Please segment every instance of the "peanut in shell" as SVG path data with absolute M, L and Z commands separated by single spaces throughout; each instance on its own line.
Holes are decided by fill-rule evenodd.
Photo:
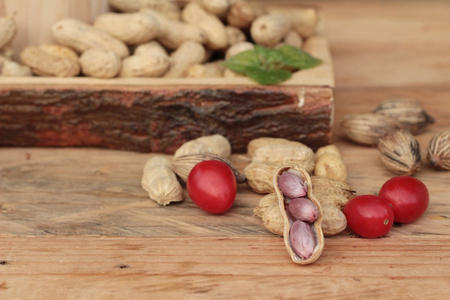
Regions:
M 248 143 L 247 148 L 247 153 L 249 156 L 253 156 L 255 152 L 259 147 L 271 145 L 296 145 L 300 147 L 304 146 L 308 147 L 306 145 L 300 142 L 287 139 L 283 138 L 269 137 L 260 137 L 258 138 L 253 139 Z
M 314 190 L 314 194 L 316 198 L 323 205 L 331 205 L 336 207 L 342 209 L 348 201 L 356 195 L 356 191 L 351 188 L 346 182 L 340 181 L 325 177 L 315 176 L 311 176 L 312 185 Z
M 403 129 L 410 131 L 414 135 L 419 133 L 430 124 L 434 124 L 434 118 L 431 116 L 424 110 L 419 102 L 413 99 L 393 99 L 385 102 L 377 106 L 372 112 L 378 114 L 387 116 L 395 119 L 399 121 Z
M 5 16 L 1 17 L 0 18 L 0 49 L 10 44 L 14 38 L 17 32 L 17 25 L 13 17 Z
M 405 130 L 399 130 L 383 136 L 379 141 L 378 149 L 381 160 L 385 167 L 394 174 L 405 175 L 411 175 L 420 170 L 421 159 L 420 148 L 418 142 L 410 132 Z
M 331 236 L 336 235 L 346 229 L 347 225 L 347 220 L 343 212 L 338 208 L 334 206 L 328 204 L 326 205 L 322 205 L 323 214 L 322 225 L 322 229 L 324 236 Z
M 290 143 L 292 144 L 277 144 L 262 146 L 257 148 L 254 152 L 252 158 L 252 162 L 257 162 L 277 164 L 281 167 L 283 165 L 290 165 L 294 164 L 299 166 L 305 169 L 309 174 L 314 170 L 315 160 L 315 154 L 312 149 L 305 145 L 300 143 L 296 144 Z
M 262 194 L 271 193 L 276 192 L 273 184 L 273 177 L 276 172 L 280 167 L 280 165 L 273 163 L 252 162 L 245 167 L 243 172 L 249 186 L 254 192 Z
M 439 132 L 432 137 L 429 143 L 427 150 L 427 158 L 431 167 L 440 170 L 450 170 L 450 129 L 446 129 Z
M 261 217 L 263 222 L 264 227 L 270 232 L 279 236 L 283 236 L 284 228 L 284 220 L 278 204 L 277 205 L 273 205 L 268 207 L 262 215 Z
M 278 208 L 278 199 L 276 193 L 270 193 L 261 198 L 259 203 L 258 205 L 253 211 L 256 216 L 262 217 L 266 210 L 267 211 L 269 207 L 273 206 L 277 206 Z
M 376 146 L 381 137 L 390 132 L 401 129 L 401 125 L 396 119 L 379 114 L 367 113 L 365 114 L 360 114 L 346 115 L 340 125 L 346 136 L 352 141 L 358 144 L 369 146 Z

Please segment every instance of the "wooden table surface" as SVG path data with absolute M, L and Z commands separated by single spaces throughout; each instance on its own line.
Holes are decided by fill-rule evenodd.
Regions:
M 429 186 L 430 204 L 426 213 L 415 223 L 394 227 L 386 237 L 375 239 L 357 238 L 347 230 L 339 235 L 327 238 L 322 257 L 312 265 L 300 266 L 291 262 L 281 238 L 267 232 L 252 211 L 262 196 L 252 193 L 246 185 L 240 185 L 235 204 L 227 214 L 217 216 L 204 213 L 188 199 L 179 204 L 161 207 L 149 200 L 140 185 L 142 167 L 151 154 L 90 149 L 0 148 L 0 299 L 151 299 L 232 298 L 359 299 L 363 298 L 404 299 L 445 299 L 450 297 L 450 172 L 438 172 L 427 166 L 424 157 L 422 168 L 415 176 Z M 436 123 L 417 136 L 423 154 L 432 135 L 445 128 L 450 128 L 450 1 L 334 1 L 313 1 L 326 12 L 328 35 L 334 62 L 336 83 L 335 142 L 341 150 L 348 169 L 349 184 L 361 194 L 375 194 L 383 182 L 393 176 L 380 164 L 376 149 L 354 145 L 343 136 L 338 124 L 345 114 L 369 112 L 377 103 L 394 98 L 415 98 L 436 119 Z M 233 155 L 233 160 L 241 170 L 248 162 L 247 155 Z

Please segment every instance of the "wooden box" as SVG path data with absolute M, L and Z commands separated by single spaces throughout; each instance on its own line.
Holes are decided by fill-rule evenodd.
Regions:
M 68 78 L 34 77 L 12 78 L 0 77 L 0 146 L 89 146 L 145 152 L 173 153 L 183 142 L 200 136 L 218 133 L 229 139 L 234 152 L 244 152 L 249 141 L 261 136 L 281 137 L 302 142 L 315 149 L 321 146 L 331 143 L 334 107 L 333 89 L 334 82 L 331 58 L 322 23 L 315 35 L 306 41 L 305 50 L 324 61 L 320 66 L 294 73 L 291 79 L 281 84 L 272 86 L 262 86 L 247 78 L 165 79 L 161 78 L 153 79 L 97 79 L 84 77 Z M 290 9 L 281 7 L 276 9 Z

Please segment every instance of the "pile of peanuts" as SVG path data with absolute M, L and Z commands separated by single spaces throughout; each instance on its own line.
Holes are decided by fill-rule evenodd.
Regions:
M 171 78 L 232 77 L 241 76 L 224 67 L 223 60 L 243 51 L 250 50 L 257 44 L 269 47 L 278 47 L 285 43 L 302 49 L 305 40 L 314 34 L 318 23 L 318 11 L 313 8 L 300 8 L 287 14 L 269 13 L 261 3 L 242 0 L 108 0 L 112 11 L 97 16 L 91 24 L 72 18 L 61 19 L 52 26 L 51 31 L 55 43 L 24 47 L 20 53 L 20 62 L 15 62 L 17 71 L 0 72 L 0 76 L 43 76 L 66 77 L 84 76 L 100 78 L 128 77 Z M 13 18 L 0 18 L 0 42 L 5 41 L 4 45 L 0 44 L 0 64 L 4 61 L 12 62 L 11 55 L 5 54 L 4 48 L 11 40 L 17 30 Z M 9 25 L 4 27 L 1 19 L 8 19 Z
M 279 205 L 279 197 L 276 193 L 277 187 L 274 183 L 274 175 L 281 167 L 292 166 L 301 167 L 309 176 L 311 190 L 309 191 L 320 204 L 322 213 L 321 224 L 321 230 L 326 237 L 338 234 L 346 228 L 347 220 L 342 210 L 345 205 L 356 193 L 347 183 L 347 169 L 339 149 L 333 144 L 323 146 L 314 151 L 306 145 L 299 142 L 279 138 L 261 137 L 250 141 L 247 148 L 251 161 L 243 170 L 248 185 L 254 192 L 265 195 L 254 210 L 254 214 L 262 219 L 263 224 L 268 231 L 283 237 L 285 224 Z

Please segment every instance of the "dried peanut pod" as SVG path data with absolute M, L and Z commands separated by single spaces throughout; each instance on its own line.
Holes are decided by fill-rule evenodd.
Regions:
M 399 130 L 388 134 L 379 139 L 378 149 L 382 162 L 388 170 L 396 174 L 405 175 L 411 175 L 420 170 L 421 158 L 419 143 L 409 131 L 403 130 Z
M 44 45 L 39 45 L 39 49 L 51 55 L 64 58 L 69 58 L 74 60 L 76 61 L 80 60 L 78 55 L 75 51 L 68 47 L 56 44 L 42 44 Z
M 197 164 L 203 161 L 210 160 L 218 160 L 223 162 L 229 166 L 235 176 L 237 183 L 244 183 L 246 180 L 245 176 L 240 173 L 234 166 L 231 161 L 226 158 L 216 154 L 203 152 L 205 153 L 193 154 L 189 154 L 178 156 L 174 156 L 172 159 L 173 168 L 176 173 L 182 180 L 186 182 L 190 172 Z
M 32 76 L 32 74 L 31 69 L 27 66 L 21 64 L 4 57 L 0 56 L 0 77 L 15 77 L 28 76 Z
M 81 65 L 82 73 L 88 76 L 98 78 L 112 78 L 116 76 L 119 72 L 121 68 L 122 63 L 121 59 L 117 55 L 117 54 L 110 50 L 107 50 L 91 48 L 86 51 L 81 55 L 79 60 Z
M 329 153 L 333 154 L 339 157 L 342 157 L 339 149 L 336 145 L 332 144 L 328 144 L 330 145 L 323 146 L 318 148 L 316 152 L 316 158 L 322 155 L 322 154 Z
M 91 48 L 94 48 L 114 51 L 121 59 L 129 55 L 129 51 L 126 45 L 121 41 L 107 33 L 92 26 L 78 19 L 66 18 L 55 23 L 52 27 L 52 34 L 54 39 L 61 44 L 72 48 L 79 53 L 81 53 Z
M 265 210 L 261 217 L 263 222 L 264 227 L 270 232 L 280 236 L 283 236 L 284 232 L 284 220 L 280 209 L 278 203 L 278 199 L 277 197 L 277 202 L 276 204 L 269 207 Z
M 254 48 L 254 44 L 250 42 L 244 41 L 245 42 L 240 42 L 233 45 L 228 48 L 225 54 L 225 58 L 228 59 L 242 52 L 255 49 Z
M 137 46 L 133 55 L 123 59 L 122 68 L 119 74 L 119 77 L 149 77 L 154 78 L 163 76 L 168 70 L 170 66 L 170 59 L 167 52 L 159 42 L 155 41 L 153 41 Z
M 96 17 L 93 26 L 108 33 L 112 36 L 130 45 L 136 45 L 145 43 L 157 37 L 160 32 L 160 25 L 158 21 L 155 17 L 148 14 L 138 12 L 136 13 L 105 13 Z
M 277 46 L 288 45 L 289 45 L 299 49 L 302 49 L 303 45 L 303 40 L 301 36 L 297 33 L 297 31 L 290 29 L 292 30 L 289 30 L 281 42 L 281 44 Z
M 71 58 L 67 58 L 54 55 L 50 54 L 46 51 L 34 46 L 30 46 L 23 49 L 20 54 L 21 61 L 31 69 L 34 74 L 41 76 L 69 77 L 77 76 L 80 72 L 80 66 L 78 61 Z
M 206 46 L 213 50 L 225 49 L 228 45 L 227 34 L 225 28 L 225 26 L 216 15 L 210 13 L 204 10 L 200 4 L 195 2 L 191 2 L 183 8 L 181 17 L 183 21 L 189 24 L 199 26 L 204 32 L 207 38 Z
M 316 176 L 327 177 L 340 181 L 346 181 L 347 177 L 347 170 L 344 162 L 341 156 L 335 155 L 337 154 L 327 152 L 320 155 L 316 155 L 316 160 L 315 164 L 314 173 Z
M 200 64 L 196 64 L 191 66 L 187 69 L 185 77 L 190 78 L 212 78 L 223 77 L 223 74 L 225 70 L 225 67 L 223 63 L 223 60 L 219 60 L 211 62 Z
M 215 154 L 222 157 L 226 158 L 230 157 L 231 153 L 231 145 L 227 138 L 223 136 L 218 134 L 213 134 L 215 135 L 204 136 L 188 141 L 183 144 L 175 151 L 174 156 L 175 157 L 186 155 L 207 153 L 211 154 Z
M 273 47 L 282 41 L 290 30 L 292 26 L 292 21 L 286 15 L 282 14 L 269 14 L 258 17 L 252 24 L 250 31 L 252 39 L 258 44 L 268 47 Z
M 156 11 L 163 15 L 167 18 L 173 20 L 180 20 L 180 8 L 175 0 L 108 0 L 109 4 L 114 8 L 122 12 L 136 12 L 142 9 L 151 9 Z
M 403 129 L 410 131 L 413 135 L 420 133 L 426 127 L 430 124 L 434 124 L 434 118 L 429 115 L 422 107 L 418 101 L 411 99 L 397 99 L 393 100 L 387 101 L 377 106 L 372 112 L 378 114 L 384 115 L 398 120 L 401 125 Z
M 313 189 L 310 176 L 306 170 L 300 167 L 294 167 L 284 166 L 279 169 L 274 176 L 273 181 L 278 198 L 280 211 L 284 221 L 284 226 L 283 235 L 286 248 L 294 263 L 305 265 L 312 263 L 320 257 L 324 247 L 324 237 L 321 226 L 323 217 L 323 214 L 320 202 L 315 197 L 313 193 Z M 300 180 L 306 184 L 307 188 L 307 198 L 317 207 L 318 215 L 314 222 L 311 224 L 298 220 L 292 219 L 287 212 L 287 207 L 291 199 L 284 195 L 278 184 L 278 178 L 285 172 L 290 172 L 296 175 Z
M 229 25 L 225 27 L 225 30 L 227 35 L 228 45 L 229 47 L 233 45 L 241 42 L 245 42 L 247 39 L 245 33 L 239 28 L 232 26 Z
M 314 195 L 319 201 L 322 205 L 331 205 L 336 207 L 342 209 L 349 200 L 355 196 L 356 191 L 352 190 L 348 183 L 342 181 L 338 181 L 327 177 L 311 176 L 312 185 L 314 190 Z
M 149 9 L 146 9 L 141 11 L 151 16 L 155 17 L 158 21 L 160 25 L 160 32 L 157 38 L 157 41 L 167 48 L 172 49 L 176 49 L 181 46 L 184 42 L 188 41 L 192 41 L 197 42 L 204 45 L 207 41 L 206 33 L 198 26 L 189 24 L 176 20 L 172 20 L 157 12 Z
M 369 146 L 377 146 L 379 138 L 390 132 L 401 129 L 400 123 L 395 119 L 379 114 L 367 113 L 369 114 L 362 114 L 346 115 L 340 124 L 343 131 L 350 140 L 356 143 Z
M 295 141 L 289 140 L 284 138 L 264 137 L 259 137 L 261 138 L 256 138 L 251 140 L 248 144 L 247 147 L 247 154 L 252 157 L 253 156 L 255 151 L 260 147 L 268 145 L 296 145 L 301 147 L 306 145 L 302 143 Z
M 15 21 L 12 17 L 7 16 L 5 17 L 0 17 L 0 49 L 10 44 L 14 38 L 17 32 L 17 25 Z
M 140 45 L 135 48 L 134 52 L 135 56 L 137 54 L 146 54 L 153 55 L 168 56 L 167 52 L 164 48 L 159 42 L 155 41 L 151 41 Z
M 249 186 L 254 192 L 262 194 L 271 193 L 276 192 L 273 184 L 273 177 L 275 173 L 276 173 L 280 166 L 279 164 L 268 163 L 260 162 L 252 162 L 244 168 L 243 172 Z
M 334 206 L 327 204 L 322 204 L 323 217 L 322 220 L 322 225 L 321 225 L 324 236 L 331 236 L 336 235 L 346 229 L 347 225 L 347 220 L 343 212 L 338 208 Z
M 161 77 L 169 70 L 170 64 L 170 58 L 166 55 L 161 55 L 157 54 L 155 55 L 144 53 L 140 53 L 129 56 L 123 59 L 122 63 L 122 67 L 119 73 L 119 77 L 147 77 L 152 78 Z
M 262 217 L 262 216 L 264 213 L 269 207 L 274 206 L 279 207 L 278 202 L 278 198 L 276 194 L 277 193 L 270 193 L 261 198 L 259 203 L 258 205 L 253 211 L 256 216 Z
M 262 4 L 255 2 L 249 2 L 242 0 L 237 0 L 232 3 L 228 11 L 226 18 L 229 25 L 244 29 L 248 29 L 251 25 L 254 20 L 259 17 L 267 13 L 266 10 Z
M 160 155 L 155 155 L 147 161 L 144 167 L 141 182 L 143 189 L 147 191 L 150 199 L 164 206 L 169 204 L 172 202 L 178 202 L 183 201 L 183 190 L 181 185 L 178 181 L 176 175 L 172 169 L 171 165 L 171 161 L 168 157 Z
M 294 144 L 272 144 L 274 145 L 269 145 L 258 147 L 253 154 L 252 158 L 252 162 L 260 162 L 278 164 L 279 166 L 286 165 L 297 165 L 312 173 L 314 169 L 315 161 L 315 155 L 312 149 L 305 145 L 301 144 L 300 145 Z
M 319 22 L 319 14 L 316 8 L 302 8 L 295 11 L 292 17 L 294 30 L 303 38 L 305 39 L 311 36 L 315 33 L 317 26 Z
M 180 47 L 171 54 L 170 59 L 170 63 L 169 72 L 165 73 L 164 77 L 171 78 L 176 78 L 185 77 L 187 69 L 191 66 L 202 62 L 206 53 L 204 47 L 199 43 L 192 41 L 187 41 L 180 45 Z
M 427 158 L 431 166 L 436 169 L 441 170 L 450 170 L 450 128 L 445 130 L 441 131 L 433 136 L 429 143 L 427 150 Z
M 200 0 L 200 2 L 204 10 L 221 18 L 224 17 L 228 10 L 230 5 L 230 1 L 228 0 Z
M 271 193 L 261 198 L 258 206 L 254 210 L 254 214 L 258 216 L 262 219 L 264 227 L 270 232 L 280 236 L 283 236 L 284 225 L 284 221 L 279 207 L 278 201 L 278 197 L 276 193 Z

